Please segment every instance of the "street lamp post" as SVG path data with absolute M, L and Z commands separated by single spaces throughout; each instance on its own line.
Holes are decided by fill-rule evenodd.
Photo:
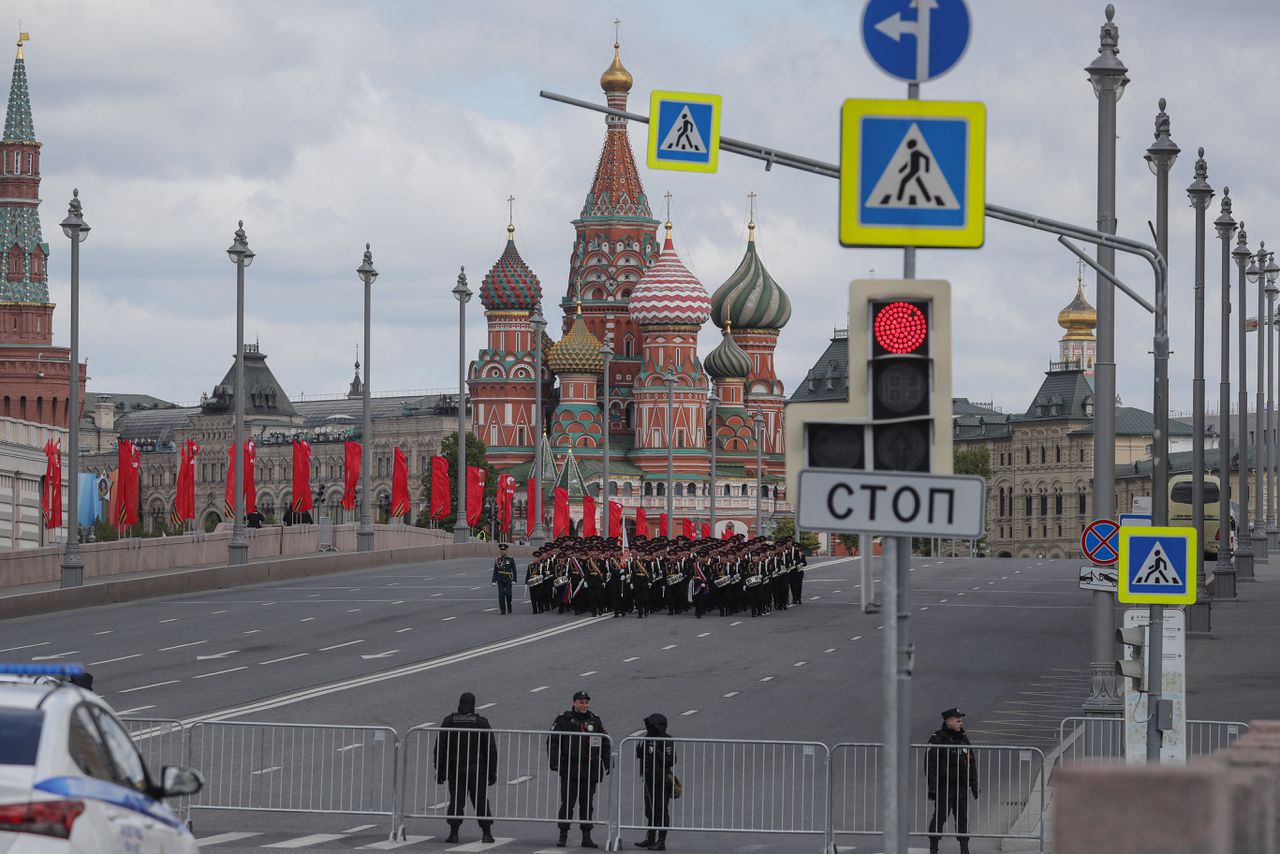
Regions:
M 63 558 L 60 564 L 60 586 L 64 588 L 82 586 L 84 564 L 79 552 L 78 512 L 79 434 L 80 406 L 79 370 L 79 246 L 87 237 L 90 228 L 83 220 L 81 203 L 78 198 L 78 189 L 73 189 L 73 198 L 70 202 L 67 216 L 61 224 L 64 235 L 71 240 L 70 295 L 70 373 L 67 417 L 69 432 L 68 463 L 68 499 L 67 534 Z
M 602 394 L 603 410 L 602 414 L 603 428 L 602 451 L 602 526 L 606 538 L 610 536 L 609 480 L 610 436 L 610 367 L 613 353 L 607 336 L 599 351 L 603 362 L 603 381 Z
M 1265 242 L 1260 242 L 1258 251 L 1246 269 L 1246 277 L 1250 283 L 1257 283 L 1257 367 L 1255 401 L 1255 471 L 1253 524 L 1250 534 L 1252 542 L 1255 562 L 1268 560 L 1264 504 L 1268 446 L 1265 423 L 1265 356 L 1264 337 L 1266 333 L 1265 278 L 1263 271 L 1266 261 Z
M 1238 366 L 1239 448 L 1238 457 L 1239 503 L 1241 516 L 1238 532 L 1236 558 L 1237 581 L 1254 579 L 1254 553 L 1251 533 L 1249 499 L 1249 483 L 1247 390 L 1248 386 L 1246 325 L 1247 285 L 1247 264 L 1252 255 L 1247 245 L 1247 232 L 1242 221 L 1237 232 L 1237 243 L 1231 254 L 1237 265 L 1240 307 L 1237 330 L 1238 336 Z
M 465 306 L 473 294 L 468 287 L 464 268 L 460 268 L 456 284 L 452 292 L 459 305 L 459 381 L 457 443 L 458 512 L 453 530 L 454 543 L 466 543 L 469 538 L 469 528 L 466 517 L 466 428 L 465 424 L 466 410 L 466 373 Z
M 1236 225 L 1232 215 L 1232 204 L 1229 194 L 1229 187 L 1224 187 L 1219 216 L 1214 223 L 1221 248 L 1220 368 L 1219 421 L 1219 490 L 1220 500 L 1218 546 L 1213 592 L 1215 599 L 1234 599 L 1236 595 L 1236 570 L 1233 560 L 1231 541 L 1231 503 L 1232 491 L 1229 477 L 1231 453 L 1230 412 L 1230 369 L 1231 307 L 1230 300 L 1231 244 Z
M 709 434 L 710 457 L 709 488 L 710 492 L 709 509 L 709 521 L 712 537 L 716 537 L 716 502 L 718 485 L 717 480 L 717 412 L 719 399 L 713 388 L 708 395 L 710 421 Z
M 366 243 L 366 247 L 361 264 L 356 271 L 364 286 L 364 366 L 362 408 L 362 450 L 361 487 L 363 495 L 359 525 L 357 529 L 357 551 L 362 552 L 373 551 L 375 539 L 372 518 L 370 471 L 373 463 L 372 455 L 371 396 L 370 380 L 371 344 L 371 288 L 379 273 L 373 266 L 370 244 Z
M 547 322 L 540 309 L 536 309 L 529 319 L 534 339 L 535 358 L 534 373 L 535 378 L 534 449 L 534 481 L 535 487 L 532 505 L 525 511 L 534 515 L 534 523 L 530 539 L 530 545 L 535 548 L 540 548 L 545 542 L 542 514 L 543 493 L 542 488 L 542 419 L 543 415 L 542 398 L 542 367 L 543 361 L 542 338 Z
M 244 270 L 252 264 L 255 254 L 248 246 L 243 221 L 239 221 L 232 245 L 226 251 L 237 271 L 236 348 L 234 402 L 234 446 L 233 457 L 234 465 L 233 480 L 234 500 L 232 537 L 228 547 L 228 565 L 247 564 L 248 548 L 244 527 L 244 495 L 242 486 L 244 471 Z
M 672 538 L 674 534 L 673 501 L 673 460 L 674 426 L 673 418 L 674 410 L 674 392 L 677 376 L 672 368 L 669 366 L 663 377 L 668 393 L 666 434 L 667 454 L 666 501 L 667 536 Z
M 756 461 L 757 465 L 756 472 L 756 536 L 763 536 L 762 488 L 763 484 L 763 471 L 762 467 L 763 457 L 764 418 L 762 412 L 757 409 L 753 418 L 755 430 L 757 448 Z
M 1214 193 L 1207 181 L 1207 167 L 1203 148 L 1199 148 L 1193 181 L 1186 190 L 1195 212 L 1194 315 L 1192 490 L 1192 514 L 1199 544 L 1205 542 L 1203 497 L 1204 493 L 1205 451 L 1204 439 L 1205 377 L 1204 323 L 1205 319 L 1205 239 L 1206 209 Z M 1187 609 L 1188 634 L 1207 636 L 1211 631 L 1212 598 L 1206 588 L 1202 546 L 1196 553 L 1197 601 Z
M 1154 351 L 1155 375 L 1153 395 L 1154 428 L 1152 508 L 1153 526 L 1165 526 L 1168 521 L 1168 424 L 1169 418 L 1168 395 L 1169 388 L 1168 365 L 1169 354 L 1167 274 L 1157 278 Z M 1159 111 L 1155 120 L 1154 141 L 1144 156 L 1157 179 L 1156 228 L 1157 251 L 1168 261 L 1168 234 L 1169 174 L 1181 150 L 1170 137 L 1170 118 L 1166 111 L 1166 99 L 1159 98 Z
M 1095 364 L 1094 451 L 1092 512 L 1094 518 L 1113 518 L 1115 485 L 1115 412 L 1114 285 L 1100 272 L 1096 281 L 1097 322 L 1097 344 Z M 1086 69 L 1098 102 L 1097 169 L 1097 227 L 1100 232 L 1115 234 L 1116 106 L 1128 82 L 1127 69 L 1118 56 L 1118 27 L 1114 22 L 1114 5 L 1108 4 L 1105 11 L 1106 21 L 1100 31 L 1098 54 Z M 1096 714 L 1113 714 L 1122 710 L 1122 698 L 1114 671 L 1114 595 L 1104 591 L 1092 591 L 1091 689 L 1083 710 Z M 1115 251 L 1100 245 L 1097 250 L 1097 264 L 1110 274 L 1115 271 Z
M 1280 475 L 1278 468 L 1280 461 L 1280 448 L 1277 444 L 1275 401 L 1275 354 L 1276 318 L 1274 308 L 1274 300 L 1279 291 L 1275 284 L 1280 274 L 1280 267 L 1275 260 L 1275 253 L 1268 253 L 1264 272 L 1266 276 L 1268 303 L 1268 400 L 1267 409 L 1268 413 L 1267 434 L 1269 449 L 1267 536 L 1270 549 L 1280 548 L 1280 532 L 1277 528 L 1276 490 Z

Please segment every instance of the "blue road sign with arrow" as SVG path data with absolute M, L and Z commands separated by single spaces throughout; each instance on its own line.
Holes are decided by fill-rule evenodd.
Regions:
M 955 66 L 964 54 L 971 34 L 971 19 L 965 0 L 869 0 L 863 12 L 862 34 L 865 47 L 872 60 L 889 75 L 910 82 L 920 83 L 939 77 Z

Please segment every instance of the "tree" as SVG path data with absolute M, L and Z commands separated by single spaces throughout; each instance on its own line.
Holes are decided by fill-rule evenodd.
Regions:
M 954 473 L 958 475 L 978 475 L 989 481 L 992 476 L 990 453 L 986 447 L 963 448 L 957 446 L 954 451 L 953 466 Z
M 855 534 L 842 533 L 837 535 L 837 539 L 851 555 L 857 553 L 857 548 L 859 544 L 859 535 Z
M 498 472 L 487 460 L 487 445 L 468 431 L 466 435 L 466 466 L 471 467 L 483 467 L 486 471 L 484 497 L 493 501 L 486 501 L 476 526 L 477 530 L 486 529 L 491 521 L 490 506 L 496 507 L 496 492 Z M 457 517 L 458 510 L 457 455 L 457 435 L 452 431 L 441 440 L 439 455 L 445 458 L 450 477 L 450 515 L 435 522 L 451 528 Z M 431 497 L 431 477 L 429 471 L 422 477 L 424 504 L 417 517 L 415 524 L 420 527 L 430 527 L 433 521 L 430 517 Z
M 794 517 L 788 515 L 776 517 L 771 533 L 772 538 L 779 539 L 786 537 L 795 538 L 795 526 Z M 807 531 L 802 531 L 796 540 L 798 544 L 812 552 L 816 552 L 820 545 L 819 539 L 815 533 Z

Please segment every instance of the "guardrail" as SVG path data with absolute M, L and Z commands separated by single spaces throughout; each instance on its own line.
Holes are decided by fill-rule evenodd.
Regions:
M 121 720 L 135 745 L 139 751 L 147 768 L 158 783 L 161 770 L 165 765 L 188 765 L 186 750 L 186 731 L 180 721 L 173 719 L 147 718 L 125 718 Z M 170 802 L 170 807 L 185 821 L 190 821 L 190 797 L 181 797 Z
M 1124 724 L 1122 717 L 1112 716 L 1070 717 L 1061 720 L 1059 727 L 1059 740 L 1062 747 L 1058 764 L 1064 765 L 1088 761 L 1123 761 L 1125 757 Z M 1188 758 L 1209 755 L 1227 747 L 1248 732 L 1248 724 L 1241 722 L 1190 720 L 1186 722 L 1185 737 Z
M 1031 747 L 988 745 L 961 746 L 916 744 L 911 746 L 907 804 L 908 833 L 913 836 L 952 836 L 968 839 L 980 837 L 1035 840 L 1044 851 L 1044 754 Z M 841 743 L 831 749 L 830 771 L 832 836 L 847 835 L 878 835 L 883 833 L 881 798 L 883 762 L 881 744 Z

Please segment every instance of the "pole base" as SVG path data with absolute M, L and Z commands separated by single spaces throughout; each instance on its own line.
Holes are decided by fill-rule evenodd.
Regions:
M 77 556 L 64 559 L 60 564 L 60 588 L 78 587 L 83 585 L 84 562 Z
M 1186 618 L 1187 636 L 1192 637 L 1212 638 L 1211 626 L 1212 620 L 1211 616 L 1212 600 L 1207 598 L 1198 601 L 1187 607 L 1186 612 Z
M 374 530 L 363 531 L 358 529 L 356 536 L 357 552 L 368 552 L 374 550 L 375 538 Z
M 1215 569 L 1211 580 L 1212 584 L 1211 591 L 1214 599 L 1218 601 L 1230 601 L 1236 599 L 1237 594 L 1236 587 L 1236 569 L 1229 567 Z
M 239 566 L 248 564 L 248 554 L 249 550 L 248 543 L 243 541 L 239 542 L 233 541 L 228 545 L 228 566 Z
M 1090 666 L 1091 684 L 1090 695 L 1082 705 L 1084 713 L 1090 716 L 1113 716 L 1122 715 L 1124 707 L 1123 696 L 1115 670 L 1114 662 L 1092 662 Z
M 470 538 L 470 531 L 468 527 L 464 525 L 462 526 L 455 526 L 453 529 L 453 542 L 456 544 L 463 544 L 469 542 Z
M 541 548 L 545 543 L 545 536 L 540 533 L 536 532 L 529 536 L 529 545 L 534 548 Z
M 1254 572 L 1254 556 L 1251 552 L 1237 551 L 1235 558 L 1236 578 L 1237 582 L 1252 582 L 1256 580 Z
M 1254 561 L 1268 563 L 1268 541 L 1265 532 L 1255 529 L 1251 536 L 1251 540 L 1254 556 Z

